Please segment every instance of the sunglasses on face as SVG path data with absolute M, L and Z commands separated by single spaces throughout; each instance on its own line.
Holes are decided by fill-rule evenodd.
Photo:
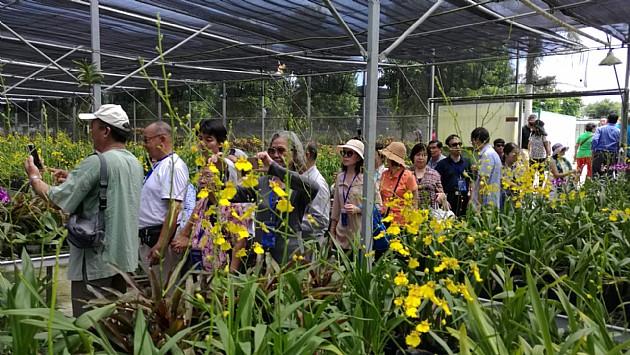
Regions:
M 343 150 L 341 153 L 342 156 L 345 157 L 352 157 L 354 155 L 354 151 L 352 150 Z
M 271 156 L 278 155 L 283 156 L 286 152 L 287 151 L 285 148 L 281 147 L 275 148 L 277 147 L 270 147 L 269 149 L 268 147 L 267 153 Z
M 450 147 L 454 148 L 463 146 L 462 145 L 462 143 L 460 142 L 454 142 L 456 143 L 452 143 L 451 142 Z
M 499 148 L 503 148 L 504 146 L 504 144 L 496 144 L 495 147 Z

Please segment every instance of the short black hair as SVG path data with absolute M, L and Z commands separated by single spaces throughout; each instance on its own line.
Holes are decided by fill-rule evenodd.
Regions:
M 501 138 L 498 138 L 493 141 L 493 145 L 496 146 L 498 144 L 504 144 L 505 146 L 505 140 Z
M 585 131 L 592 132 L 595 128 L 596 130 L 596 124 L 595 124 L 591 122 L 587 123 L 585 127 Z
M 199 124 L 199 133 L 209 136 L 213 136 L 220 144 L 226 141 L 228 132 L 221 119 L 202 119 Z
M 461 140 L 461 136 L 460 138 L 457 134 L 451 134 L 445 139 L 445 143 L 449 148 L 450 146 L 450 142 L 455 138 L 457 138 Z
M 619 117 L 618 116 L 616 113 L 610 113 L 607 118 L 607 120 L 609 123 L 616 124 L 618 120 Z
M 512 142 L 505 144 L 504 148 L 504 152 L 506 156 L 510 154 L 514 150 L 519 148 L 517 144 Z
M 471 136 L 471 140 L 477 139 L 479 141 L 485 144 L 489 142 L 490 136 L 488 130 L 483 127 L 477 127 L 472 131 Z
M 131 133 L 130 131 L 126 131 L 119 128 L 113 126 L 99 119 L 96 119 L 97 122 L 100 129 L 110 128 L 112 138 L 117 142 L 121 143 L 125 143 L 129 140 Z M 124 124 L 128 126 L 128 123 Z
M 428 157 L 429 153 L 429 149 L 427 144 L 426 146 L 424 143 L 416 143 L 411 150 L 409 157 L 412 162 L 414 161 L 414 159 L 415 155 L 422 151 L 424 151 Z
M 428 145 L 427 146 L 428 149 L 428 146 L 432 144 L 437 143 L 437 147 L 441 149 L 443 148 L 443 146 L 442 142 L 436 139 L 429 141 Z
M 305 155 L 307 152 L 310 156 L 310 161 L 315 161 L 317 158 L 318 150 L 316 141 L 310 140 L 305 147 Z

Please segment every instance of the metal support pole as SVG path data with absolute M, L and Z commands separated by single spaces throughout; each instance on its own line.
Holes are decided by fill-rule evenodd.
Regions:
M 17 104 L 14 104 L 15 108 L 14 119 L 15 121 L 13 127 L 13 131 L 17 133 L 18 131 L 18 115 Z
M 367 70 L 365 70 L 364 72 L 363 70 L 362 89 L 362 105 L 363 110 L 361 120 L 362 118 L 362 132 L 366 132 L 367 130 L 368 119 L 367 118 L 367 109 L 366 105 L 367 101 L 366 98 L 367 76 Z
M 261 139 L 263 150 L 266 145 L 265 138 L 265 120 L 266 116 L 265 101 L 265 81 L 261 81 L 261 94 L 262 92 L 261 101 L 261 118 L 262 120 Z
M 312 131 L 313 125 L 311 111 L 311 81 L 312 77 L 308 75 L 307 80 L 307 120 L 309 124 L 309 128 L 312 139 Z
M 222 84 L 222 113 L 223 123 L 226 128 L 227 126 L 227 111 L 226 84 L 224 81 Z
M 41 55 L 54 65 L 56 67 L 71 77 L 76 80 L 77 79 L 74 75 L 57 63 L 43 52 L 37 48 L 28 41 L 21 36 L 16 32 L 14 31 L 8 26 L 1 21 L 0 20 L 0 25 L 2 26 L 10 32 L 17 38 L 39 54 Z
M 331 12 L 339 24 L 346 33 L 351 40 L 354 45 L 358 48 L 363 58 L 366 58 L 367 53 L 361 44 L 355 36 L 349 27 L 338 12 L 330 0 L 324 0 L 325 5 Z
M 367 60 L 367 88 L 366 105 L 367 121 L 364 134 L 366 138 L 366 143 L 364 151 L 364 163 L 366 168 L 363 189 L 363 195 L 365 199 L 363 202 L 363 211 L 361 219 L 362 232 L 362 245 L 365 245 L 365 253 L 370 253 L 372 250 L 372 215 L 374 202 L 375 186 L 374 179 L 375 163 L 374 159 L 375 153 L 376 133 L 377 111 L 378 89 L 378 73 L 380 14 L 380 0 L 370 0 L 368 4 L 368 42 L 367 49 L 368 53 Z M 359 248 L 360 258 L 364 262 L 364 253 L 362 248 Z M 367 263 L 368 269 L 371 269 L 371 263 Z
M 189 113 L 188 125 L 189 131 L 193 132 L 192 131 L 192 122 L 193 118 L 192 109 L 192 104 L 190 100 L 190 95 L 189 93 L 188 108 L 188 115 Z
M 519 87 L 518 83 L 519 77 L 519 63 L 520 51 L 518 47 L 517 49 L 516 61 L 515 76 L 515 93 L 518 93 L 518 89 Z M 520 127 L 520 123 L 519 121 L 519 125 Z
M 626 43 L 627 48 L 626 65 L 625 80 L 625 84 L 623 93 L 622 108 L 621 124 L 620 133 L 620 145 L 621 147 L 620 152 L 619 163 L 626 163 L 626 154 L 628 139 L 627 140 L 628 124 L 629 102 L 630 99 L 629 84 L 630 76 L 630 34 Z
M 99 0 L 90 0 L 91 34 L 92 58 L 92 63 L 96 71 L 100 73 L 101 67 L 101 60 L 100 37 L 99 4 Z M 101 95 L 101 85 L 98 83 L 92 83 L 93 103 L 93 110 L 96 111 L 101 105 L 102 96 Z
M 63 59 L 68 56 L 72 54 L 81 48 L 83 48 L 80 46 L 75 48 L 69 52 L 60 57 L 52 63 L 49 64 L 43 67 L 24 78 L 17 83 L 8 88 L 4 91 L 4 94 L 8 93 L 8 92 L 17 87 L 28 80 L 32 78 L 41 72 L 47 69 L 53 65 L 56 64 Z
M 134 101 L 132 102 L 133 112 L 133 138 L 135 143 L 137 143 L 137 126 L 136 107 L 136 102 Z
M 76 99 L 72 97 L 71 107 L 72 105 L 72 134 L 73 142 L 77 142 L 77 115 Z
M 428 106 L 429 111 L 428 114 L 429 118 L 428 123 L 428 135 L 430 141 L 433 135 L 434 125 L 434 105 L 431 99 L 435 96 L 435 66 L 433 63 L 430 68 L 430 81 L 429 86 L 430 88 Z M 444 137 L 437 137 L 437 139 L 444 139 Z
M 430 8 L 413 24 L 393 43 L 379 55 L 379 59 L 383 60 L 409 36 L 414 31 L 441 5 L 444 0 L 439 0 Z
M 59 129 L 59 110 L 57 109 L 55 109 L 56 113 L 56 126 L 55 135 L 58 135 Z M 58 105 L 58 102 L 57 103 Z
M 30 108 L 29 101 L 26 101 L 26 108 L 27 126 L 26 135 L 28 136 L 30 132 Z

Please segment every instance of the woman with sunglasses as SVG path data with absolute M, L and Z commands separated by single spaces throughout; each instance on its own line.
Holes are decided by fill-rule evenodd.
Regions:
M 298 173 L 305 165 L 305 156 L 303 146 L 295 132 L 281 131 L 273 134 L 267 151 L 258 153 L 257 158 L 264 164 L 257 171 L 267 173 L 258 179 L 255 187 L 244 187 L 242 184 L 236 187 L 237 192 L 230 202 L 257 202 L 255 217 L 256 221 L 255 239 L 281 266 L 286 263 L 296 251 L 302 250 L 303 245 L 300 237 L 301 225 L 306 208 L 318 193 L 319 187 L 316 183 Z
M 338 173 L 335 180 L 334 189 L 333 205 L 331 215 L 331 220 L 330 233 L 344 251 L 348 252 L 352 250 L 351 246 L 361 231 L 361 217 L 362 209 L 364 173 L 363 174 L 364 158 L 364 143 L 355 139 L 351 139 L 345 144 L 337 147 L 338 151 L 342 156 L 342 171 Z M 377 190 L 375 193 L 375 203 L 380 209 L 381 203 L 380 195 Z

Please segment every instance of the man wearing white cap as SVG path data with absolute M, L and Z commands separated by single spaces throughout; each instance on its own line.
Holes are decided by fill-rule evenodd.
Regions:
M 108 181 L 107 192 L 107 205 L 105 211 L 105 237 L 102 245 L 96 248 L 80 249 L 70 244 L 70 253 L 68 275 L 71 285 L 73 315 L 77 317 L 86 311 L 84 303 L 95 297 L 88 287 L 116 289 L 121 292 L 126 292 L 126 283 L 123 278 L 117 271 L 110 267 L 110 263 L 127 272 L 134 272 L 138 265 L 138 241 L 137 234 L 139 204 L 143 178 L 143 170 L 136 157 L 124 147 L 130 135 L 130 125 L 125 111 L 118 105 L 102 105 L 94 114 L 79 114 L 80 119 L 91 120 L 91 133 L 94 149 L 102 154 L 107 164 Z M 25 164 L 25 169 L 29 177 L 32 188 L 40 196 L 68 213 L 80 213 L 83 218 L 92 219 L 99 211 L 99 191 L 100 161 L 98 156 L 90 155 L 76 166 L 71 172 L 55 169 L 50 169 L 58 186 L 51 186 L 42 180 L 40 172 L 33 162 L 33 158 L 29 157 Z

